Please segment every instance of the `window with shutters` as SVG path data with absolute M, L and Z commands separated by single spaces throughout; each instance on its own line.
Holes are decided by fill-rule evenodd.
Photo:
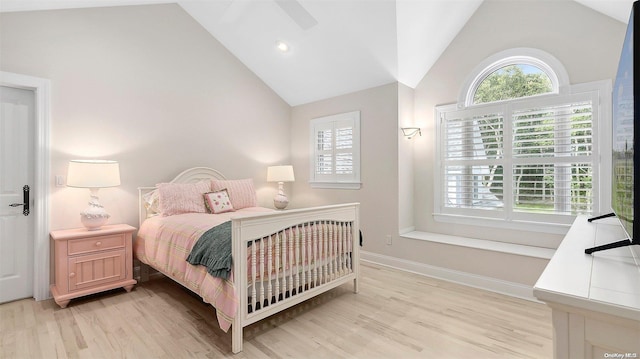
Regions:
M 310 181 L 313 188 L 332 188 L 355 189 L 360 188 L 360 111 L 346 113 L 313 119 L 310 125 L 311 160 Z
M 486 225 L 499 225 L 506 222 L 523 223 L 570 224 L 577 214 L 593 215 L 600 212 L 602 190 L 601 181 L 610 174 L 603 172 L 599 160 L 601 153 L 599 146 L 602 132 L 608 132 L 600 124 L 610 122 L 610 101 L 607 94 L 609 81 L 567 87 L 563 94 L 559 92 L 547 75 L 549 71 L 533 68 L 530 62 L 525 64 L 511 63 L 488 71 L 473 86 L 464 103 L 437 107 L 438 129 L 438 165 L 436 169 L 435 202 L 435 216 L 451 222 L 451 218 L 471 218 Z

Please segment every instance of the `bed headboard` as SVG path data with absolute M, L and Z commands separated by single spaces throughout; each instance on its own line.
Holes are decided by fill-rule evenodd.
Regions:
M 211 168 L 203 167 L 194 167 L 183 171 L 170 181 L 170 183 L 195 183 L 203 180 L 218 179 L 225 180 L 226 177 L 216 170 Z M 149 193 L 155 190 L 157 187 L 138 187 L 139 215 L 139 225 L 141 225 L 148 217 L 147 209 L 145 205 L 144 196 Z

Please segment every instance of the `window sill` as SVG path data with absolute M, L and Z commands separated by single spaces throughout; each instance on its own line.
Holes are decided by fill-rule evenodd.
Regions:
M 457 246 L 484 250 L 523 256 L 550 260 L 555 252 L 555 249 L 536 247 L 525 245 L 486 240 L 462 237 L 428 232 L 416 231 L 401 234 L 402 238 L 412 239 Z
M 309 181 L 311 188 L 330 189 L 361 189 L 361 182 L 310 182 Z
M 434 219 L 439 222 L 460 224 L 494 228 L 501 229 L 507 229 L 552 234 L 565 235 L 569 229 L 575 217 L 566 217 L 567 223 L 553 223 L 540 221 L 526 220 L 514 220 L 508 221 L 503 219 L 482 217 L 467 216 L 450 214 L 433 214 Z

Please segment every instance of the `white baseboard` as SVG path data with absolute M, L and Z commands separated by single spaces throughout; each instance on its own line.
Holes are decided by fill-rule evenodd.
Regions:
M 511 282 L 489 277 L 429 265 L 365 251 L 361 251 L 361 260 L 372 263 L 426 276 L 494 292 L 536 302 L 540 302 L 533 296 L 533 287 L 518 283 Z
M 533 296 L 533 288 L 523 284 L 506 281 L 484 276 L 429 265 L 421 263 L 365 251 L 360 251 L 360 257 L 362 261 L 368 262 L 429 277 L 443 280 L 498 293 L 531 301 L 540 302 Z M 155 279 L 164 275 L 161 272 L 153 271 L 149 275 L 149 279 Z M 140 267 L 139 265 L 134 268 L 134 278 L 140 281 Z

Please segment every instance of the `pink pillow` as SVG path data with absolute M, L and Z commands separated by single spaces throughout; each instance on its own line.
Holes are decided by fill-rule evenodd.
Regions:
M 253 179 L 227 180 L 222 180 L 212 179 L 211 186 L 212 191 L 219 191 L 223 189 L 227 189 L 231 203 L 235 210 L 250 207 L 257 207 L 257 198 L 254 186 Z
M 203 194 L 211 191 L 210 182 L 206 181 L 201 181 L 196 183 L 163 183 L 157 184 L 159 197 L 159 205 L 160 211 L 163 216 L 168 216 L 185 213 L 207 213 L 203 197 Z
M 234 207 L 232 205 L 228 194 L 226 189 L 214 192 L 209 192 L 204 194 L 204 198 L 205 204 L 210 213 L 218 214 L 219 213 L 231 212 L 234 211 Z

